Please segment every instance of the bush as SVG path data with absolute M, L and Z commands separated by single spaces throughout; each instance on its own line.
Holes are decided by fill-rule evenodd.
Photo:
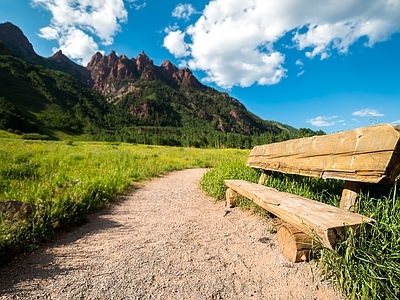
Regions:
M 226 187 L 223 180 L 228 179 L 240 179 L 249 181 L 253 182 L 257 182 L 260 175 L 260 172 L 246 166 L 244 161 L 236 159 L 232 161 L 224 161 L 217 167 L 211 170 L 205 174 L 201 180 L 200 184 L 202 189 L 210 196 L 218 200 L 225 199 L 225 195 Z
M 22 138 L 26 140 L 51 140 L 51 138 L 49 136 L 37 133 L 24 133 L 26 134 L 22 134 Z

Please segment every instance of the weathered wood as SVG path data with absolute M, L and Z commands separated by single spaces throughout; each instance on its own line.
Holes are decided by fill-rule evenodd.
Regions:
M 266 170 L 264 170 L 262 174 L 261 174 L 259 179 L 258 184 L 265 184 L 266 181 L 270 175 L 271 175 L 272 171 Z
M 344 188 L 342 192 L 342 195 L 340 203 L 340 208 L 349 211 L 353 212 L 357 212 L 358 208 L 358 202 L 360 194 L 360 184 L 357 182 L 345 181 Z
M 306 261 L 310 259 L 311 250 L 313 243 L 312 237 L 307 235 L 295 227 L 286 223 L 281 225 L 277 229 L 277 238 L 278 244 L 282 254 L 289 260 L 295 263 L 303 261 Z
M 325 179 L 331 178 L 362 182 L 377 183 L 392 183 L 400 173 L 400 129 L 389 124 L 377 125 L 343 132 L 294 140 L 254 147 L 250 154 L 247 163 L 250 167 L 293 174 L 318 177 Z
M 230 208 L 234 207 L 236 204 L 237 194 L 233 189 L 229 188 L 226 191 L 226 205 Z
M 364 222 L 373 222 L 373 220 L 360 214 L 352 213 L 336 207 L 288 193 L 278 191 L 272 188 L 242 180 L 224 180 L 225 184 L 239 194 L 248 198 L 257 204 L 286 222 L 292 225 L 310 236 L 318 236 L 323 244 L 332 250 L 343 232 L 344 233 L 347 226 L 355 228 L 360 224 Z

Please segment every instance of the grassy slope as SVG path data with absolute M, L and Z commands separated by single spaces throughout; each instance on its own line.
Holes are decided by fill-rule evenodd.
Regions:
M 116 125 L 122 126 L 127 123 L 134 124 L 134 118 L 127 113 L 118 110 L 107 102 L 96 92 L 72 77 L 62 72 L 48 69 L 27 63 L 21 59 L 8 55 L 0 55 L 0 115 L 4 120 L 0 123 L 3 127 L 24 132 L 37 132 L 48 135 L 52 138 L 82 139 L 88 133 L 94 130 L 103 130 L 114 129 Z M 3 121 L 11 116 L 12 120 L 8 122 Z

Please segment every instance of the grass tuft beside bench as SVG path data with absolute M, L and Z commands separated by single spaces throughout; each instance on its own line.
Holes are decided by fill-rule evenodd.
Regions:
M 356 213 L 360 189 L 360 183 L 393 183 L 400 173 L 400 129 L 391 125 L 385 124 L 376 126 L 366 127 L 328 135 L 311 137 L 254 147 L 249 156 L 247 163 L 249 167 L 261 169 L 264 171 L 258 184 L 240 180 L 224 180 L 227 187 L 226 198 L 229 206 L 234 206 L 237 194 L 247 197 L 288 224 L 284 226 L 280 233 L 278 228 L 278 242 L 283 253 L 292 261 L 305 260 L 300 244 L 297 231 L 300 231 L 310 238 L 314 237 L 328 248 L 332 250 L 348 226 L 356 229 L 363 222 L 369 223 L 375 221 L 370 218 Z M 271 171 L 323 178 L 344 180 L 344 187 L 339 208 L 292 194 L 278 191 L 263 185 Z M 287 247 L 293 249 L 286 252 Z M 304 245 L 304 249 L 311 247 Z

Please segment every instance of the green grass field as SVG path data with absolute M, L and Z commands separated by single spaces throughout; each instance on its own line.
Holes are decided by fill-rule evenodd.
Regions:
M 29 203 L 34 207 L 34 214 L 27 219 L 17 220 L 10 218 L 0 217 L 0 263 L 4 263 L 17 253 L 26 252 L 36 248 L 39 244 L 52 238 L 58 229 L 66 229 L 84 223 L 89 213 L 96 211 L 106 206 L 118 196 L 132 189 L 132 183 L 144 181 L 167 172 L 188 168 L 202 168 L 214 166 L 222 160 L 231 160 L 248 154 L 244 150 L 221 150 L 186 148 L 137 145 L 127 144 L 78 142 L 26 141 L 19 139 L 1 138 L 0 143 L 0 200 L 9 200 L 13 199 Z

